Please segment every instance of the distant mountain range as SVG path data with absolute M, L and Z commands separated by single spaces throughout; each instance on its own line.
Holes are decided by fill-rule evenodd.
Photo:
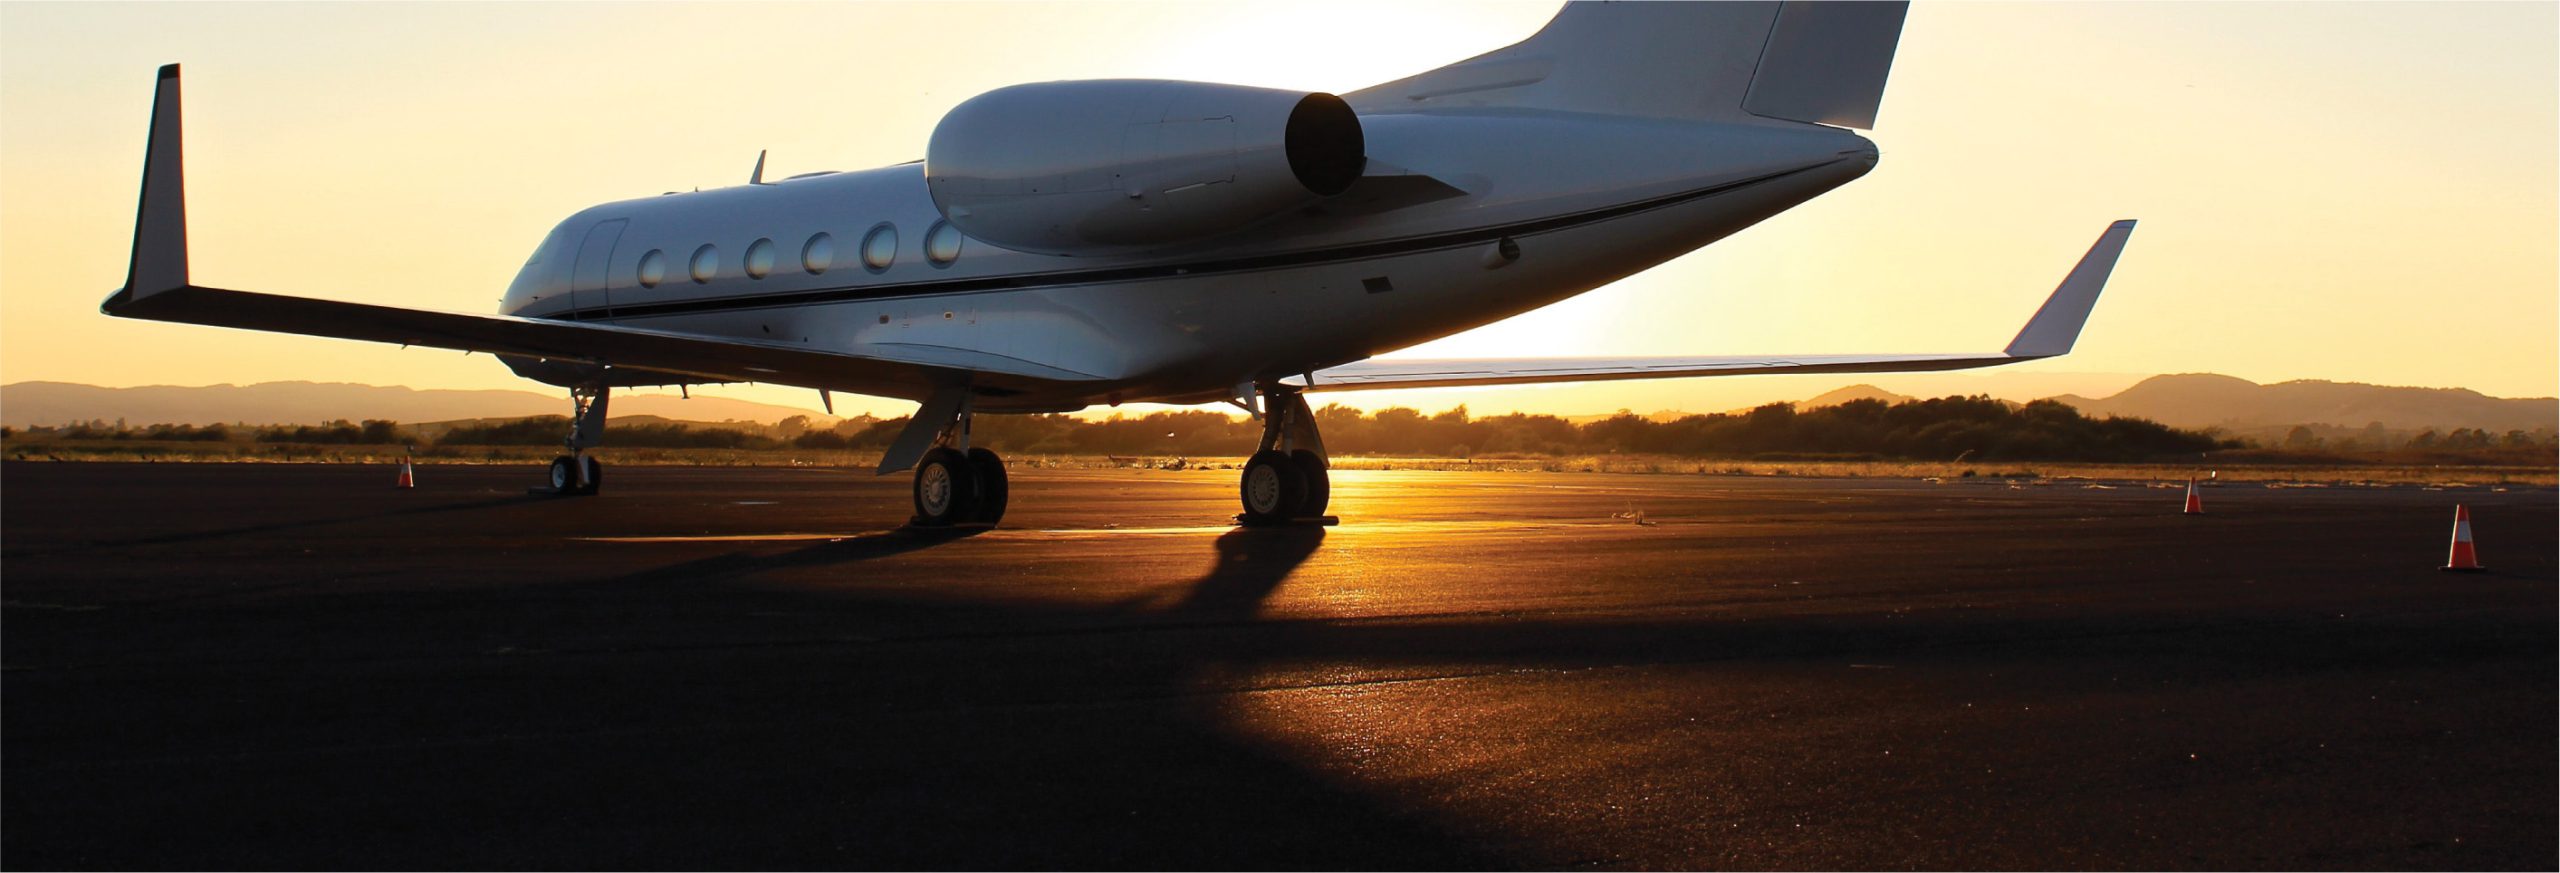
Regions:
M 2432 429 L 2475 428 L 2497 433 L 2560 428 L 2560 398 L 2493 398 L 2468 389 L 2403 387 L 2307 380 L 2262 385 L 2234 377 L 2211 374 L 2176 374 L 2150 377 L 2117 394 L 2098 399 L 2066 394 L 2048 398 L 2073 406 L 2086 415 L 2140 417 L 2187 429 L 2218 428 L 2235 436 L 2278 437 L 2297 424 L 2354 430 L 2377 422 L 2396 435 Z M 1836 389 L 1796 403 L 1798 409 L 1812 409 L 1872 398 L 1889 404 L 1918 399 L 1864 383 Z M 1654 421 L 1672 421 L 1694 413 L 1663 409 L 1644 416 Z M 1613 415 L 1571 416 L 1576 423 L 1605 419 Z M 1725 411 L 1730 415 L 1750 411 L 1746 408 Z
M 2297 425 L 2330 425 L 2353 428 L 2377 422 L 2392 430 L 2475 428 L 2500 433 L 2510 430 L 2532 431 L 2560 426 L 2560 398 L 2494 398 L 2467 389 L 2402 387 L 2306 380 L 2263 385 L 2215 373 L 2153 376 L 2113 396 L 2097 399 L 2068 395 L 2052 398 L 2079 408 L 2084 414 L 2143 417 L 2181 428 L 2219 427 L 2236 432 Z
M 315 424 L 334 419 L 387 419 L 409 423 L 567 414 L 568 405 L 562 397 L 528 391 L 417 389 L 339 383 L 277 382 L 240 386 L 106 388 L 61 382 L 23 382 L 0 386 L 0 423 L 19 427 L 121 419 L 133 424 L 243 422 L 254 424 Z M 2377 421 L 2390 430 L 2477 428 L 2497 433 L 2560 427 L 2560 398 L 2493 398 L 2468 389 L 2400 387 L 2304 380 L 2265 385 L 2212 373 L 2153 376 L 2107 398 L 2090 398 L 2066 394 L 2052 398 L 2091 414 L 2141 417 L 2184 428 L 2220 428 L 2235 435 L 2256 436 L 2298 425 L 2361 428 Z M 798 408 L 707 396 L 687 400 L 672 396 L 622 394 L 612 401 L 615 418 L 650 416 L 679 421 L 747 421 L 767 425 L 802 414 L 823 428 L 837 419 Z M 1895 403 L 1914 398 L 1862 384 L 1833 390 L 1796 404 L 1812 409 L 1865 398 Z M 1675 420 L 1690 413 L 1664 409 L 1647 418 Z M 1610 416 L 1571 416 L 1581 422 Z
M 332 420 L 386 419 L 405 423 L 570 414 L 566 396 L 525 391 L 430 389 L 296 381 L 247 385 L 106 387 L 60 382 L 22 382 L 0 386 L 0 422 L 15 427 L 122 419 L 132 424 L 318 424 Z M 617 393 L 610 406 L 614 418 L 643 415 L 690 421 L 750 421 L 767 424 L 804 414 L 823 427 L 837 419 L 797 408 L 708 396 L 685 399 L 673 396 Z

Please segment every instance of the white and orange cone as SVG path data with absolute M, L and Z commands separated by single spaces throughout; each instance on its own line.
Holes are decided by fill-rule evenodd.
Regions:
M 2440 569 L 2447 571 L 2474 572 L 2486 569 L 2477 561 L 2469 513 L 2465 506 L 2457 505 L 2453 530 L 2447 565 Z
M 404 455 L 403 462 L 395 483 L 395 489 L 414 489 L 414 481 L 411 458 Z
M 2186 491 L 2183 509 L 2183 514 L 2190 515 L 2199 515 L 2204 513 L 2195 479 L 2190 478 Z

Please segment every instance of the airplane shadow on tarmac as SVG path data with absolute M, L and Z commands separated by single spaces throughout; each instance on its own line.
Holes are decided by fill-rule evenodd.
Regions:
M 334 514 L 302 519 L 236 526 L 209 530 L 180 532 L 118 539 L 95 540 L 53 548 L 9 551 L 11 557 L 66 554 L 207 541 L 252 535 L 268 534 L 379 520 L 481 510 L 523 504 L 537 498 L 508 496 L 477 501 L 411 506 L 364 514 Z
M 1079 601 L 1040 588 L 1041 565 L 944 560 L 968 536 L 901 531 L 777 548 L 769 543 L 601 579 L 452 590 L 357 590 L 240 610 L 12 614 L 12 646 L 41 648 L 107 619 L 145 637 L 238 639 L 224 670 L 184 670 L 185 682 L 49 682 L 41 671 L 11 679 L 8 866 L 583 868 L 1487 868 L 1563 865 L 1528 834 L 1451 819 L 1426 797 L 1381 795 L 1274 741 L 1239 703 L 1271 669 L 1333 665 L 1418 670 L 1897 658 L 1912 662 L 2089 657 L 2104 649 L 2120 669 L 2199 680 L 2244 663 L 2259 671 L 2320 672 L 2338 664 L 2494 662 L 2548 629 L 2499 626 L 2490 637 L 2366 633 L 2354 625 L 2266 615 L 1997 617 L 1801 616 L 1738 622 L 1714 614 L 1548 615 L 1501 625 L 1442 620 L 1267 620 L 1259 613 L 1327 540 L 1323 528 L 1276 528 L 1162 537 L 1165 550 L 1209 549 L 1209 567 L 1165 596 L 1140 602 Z M 105 748 L 156 750 L 118 767 L 79 766 L 85 758 L 121 759 L 76 738 L 140 732 Z M 132 713 L 240 713 L 176 732 Z M 935 579 L 940 567 L 1018 575 L 999 580 Z M 890 559 L 929 563 L 882 575 L 866 569 Z
M 1291 572 L 1316 553 L 1327 534 L 1324 527 L 1310 526 L 1261 528 L 1239 527 L 1221 534 L 1213 541 L 1217 561 L 1204 576 L 1190 584 L 1188 594 L 1171 610 L 1176 613 L 1211 618 L 1247 619 L 1255 615 Z

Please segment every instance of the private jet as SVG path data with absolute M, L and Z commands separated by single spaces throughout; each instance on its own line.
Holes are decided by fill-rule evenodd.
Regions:
M 608 202 L 569 215 L 537 245 L 493 316 L 199 287 L 188 274 L 179 66 L 159 69 L 128 279 L 101 307 L 114 316 L 493 353 L 518 375 L 567 390 L 574 415 L 546 490 L 566 496 L 596 494 L 608 400 L 616 387 L 762 382 L 844 392 L 913 400 L 920 406 L 876 468 L 883 475 L 913 470 L 914 525 L 995 524 L 1009 501 L 1004 460 L 969 438 L 974 415 L 1069 412 L 1104 403 L 1233 404 L 1262 421 L 1262 438 L 1240 473 L 1241 523 L 1286 523 L 1324 516 L 1329 498 L 1328 456 L 1305 397 L 1310 392 L 1788 373 L 1950 370 L 2041 359 L 2069 353 L 2133 227 L 2112 224 L 2004 350 L 1989 353 L 1421 360 L 1374 356 L 1527 312 L 1613 282 L 1721 239 L 1868 173 L 1879 159 L 1871 130 L 1907 11 L 1903 3 L 1574 3 L 1523 42 L 1417 75 L 1340 95 L 1188 81 L 1092 80 L 1011 85 L 962 101 L 933 128 L 920 162 L 766 181 L 761 157 L 745 185 Z

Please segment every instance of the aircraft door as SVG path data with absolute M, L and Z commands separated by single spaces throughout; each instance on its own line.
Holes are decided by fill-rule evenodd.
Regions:
M 625 218 L 601 222 L 589 230 L 580 246 L 573 270 L 571 288 L 571 307 L 583 314 L 603 315 L 609 310 L 608 286 L 612 256 L 621 234 L 628 223 Z

